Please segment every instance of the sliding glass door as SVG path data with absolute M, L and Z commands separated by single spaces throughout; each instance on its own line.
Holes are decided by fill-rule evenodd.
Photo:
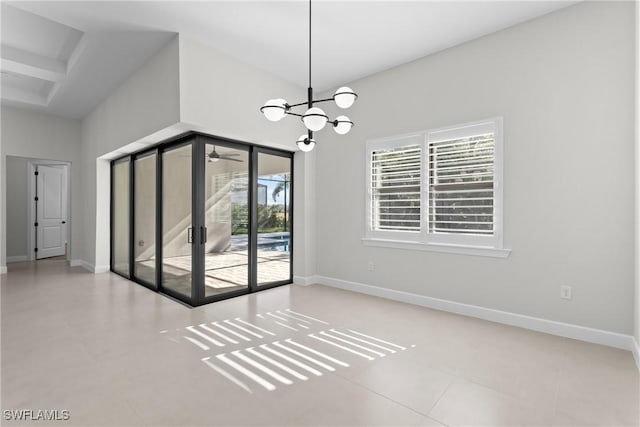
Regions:
M 248 245 L 249 231 L 249 151 L 242 146 L 230 147 L 220 142 L 206 142 L 204 157 L 204 228 L 206 235 L 205 242 L 202 248 L 204 260 L 204 297 L 208 299 L 234 293 L 247 293 L 249 284 L 249 249 Z
M 192 143 L 165 150 L 162 154 L 162 187 L 160 192 L 162 199 L 162 274 L 161 290 L 182 300 L 191 301 L 195 298 L 192 291 L 192 249 L 195 236 L 192 215 L 193 208 L 192 203 Z
M 280 154 L 259 151 L 257 160 L 258 164 L 257 173 L 257 245 L 257 285 L 262 286 L 289 281 L 291 277 L 291 158 Z
M 125 156 L 112 162 L 112 226 L 111 235 L 112 251 L 111 270 L 148 287 L 195 306 L 291 282 L 292 216 L 292 153 L 269 149 L 195 133 L 191 133 L 146 151 Z
M 135 156 L 134 161 L 134 228 L 133 232 L 134 238 L 133 250 L 134 254 L 134 277 L 149 287 L 156 289 L 156 174 L 157 156 L 155 150 Z

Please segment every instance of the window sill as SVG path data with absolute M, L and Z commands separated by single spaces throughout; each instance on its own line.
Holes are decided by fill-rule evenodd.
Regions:
M 365 246 L 384 247 L 389 248 L 413 250 L 447 253 L 498 258 L 507 258 L 511 252 L 511 249 L 503 249 L 488 247 L 462 245 L 426 243 L 407 241 L 391 240 L 375 238 L 363 238 L 362 241 Z

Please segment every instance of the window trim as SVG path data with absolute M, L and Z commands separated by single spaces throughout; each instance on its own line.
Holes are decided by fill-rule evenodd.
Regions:
M 506 258 L 511 251 L 503 247 L 503 161 L 504 157 L 503 124 L 503 117 L 492 118 L 426 130 L 418 132 L 368 140 L 365 149 L 365 181 L 366 185 L 365 226 L 363 244 L 370 246 L 377 246 L 415 250 L 420 250 Z M 471 132 L 494 132 L 494 182 L 493 186 L 494 204 L 493 224 L 495 233 L 491 236 L 430 233 L 428 224 L 429 190 L 429 165 L 426 157 L 431 143 L 467 135 Z M 396 148 L 414 144 L 421 144 L 421 199 L 420 208 L 421 228 L 419 232 L 398 232 L 372 229 L 372 167 L 371 156 L 375 150 Z

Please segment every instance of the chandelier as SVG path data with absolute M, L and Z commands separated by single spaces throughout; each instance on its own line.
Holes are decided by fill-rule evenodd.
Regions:
M 349 132 L 354 124 L 347 116 L 341 115 L 332 120 L 325 113 L 321 108 L 313 106 L 315 104 L 330 101 L 334 101 L 339 108 L 345 109 L 351 107 L 357 98 L 357 94 L 352 91 L 349 87 L 342 87 L 337 90 L 331 98 L 314 100 L 311 82 L 311 0 L 309 0 L 309 86 L 307 90 L 307 101 L 291 104 L 281 98 L 269 100 L 259 109 L 269 121 L 279 121 L 287 115 L 299 116 L 307 129 L 307 133 L 300 136 L 296 142 L 297 146 L 303 151 L 308 152 L 314 149 L 315 143 L 313 136 L 313 132 L 323 129 L 327 123 L 331 123 L 336 133 L 343 135 Z M 307 109 L 303 114 L 293 112 L 292 109 L 306 105 Z

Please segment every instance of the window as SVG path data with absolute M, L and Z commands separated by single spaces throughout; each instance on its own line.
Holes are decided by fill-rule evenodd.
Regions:
M 502 249 L 502 195 L 501 186 L 502 136 L 502 118 L 481 121 L 427 131 L 411 135 L 374 140 L 367 143 L 367 230 L 364 243 L 388 246 L 449 251 L 453 248 L 472 248 L 471 254 L 484 254 L 485 249 Z M 486 253 L 493 256 L 505 256 L 509 251 L 497 253 Z M 470 252 L 463 250 L 452 250 L 456 252 Z

